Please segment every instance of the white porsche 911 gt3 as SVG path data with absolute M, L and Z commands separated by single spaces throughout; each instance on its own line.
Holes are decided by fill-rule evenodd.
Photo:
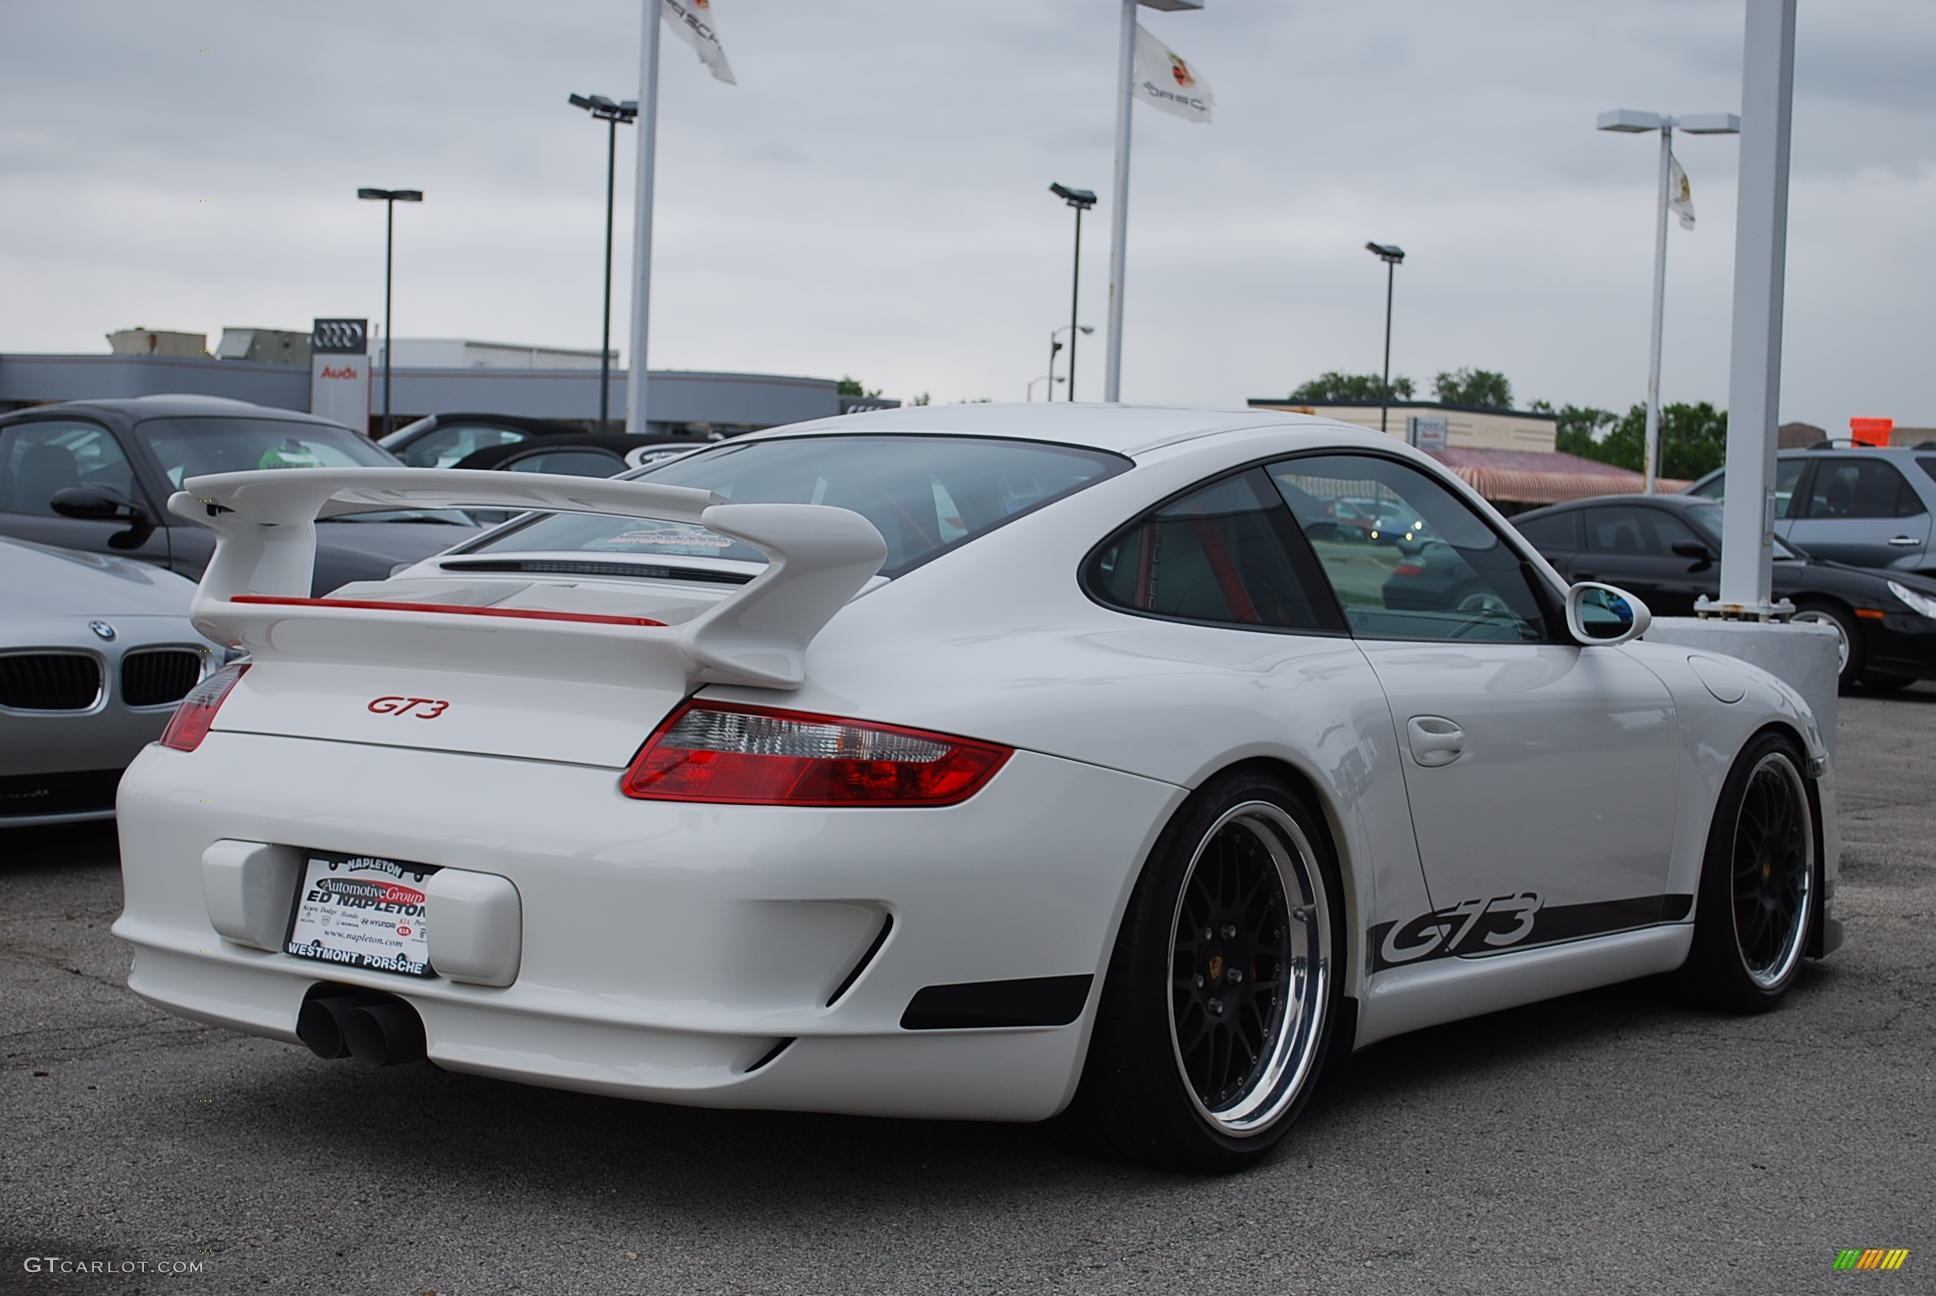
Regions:
M 194 479 L 170 503 L 220 536 L 192 612 L 199 629 L 250 654 L 200 687 L 122 781 L 119 803 L 133 990 L 171 1012 L 372 1062 L 427 1058 L 444 1068 L 662 1102 L 923 1117 L 1065 1121 L 1104 1149 L 1176 1167 L 1229 1168 L 1263 1155 L 1286 1133 L 1330 1050 L 1605 983 L 1677 970 L 1697 996 L 1739 1010 L 1766 1008 L 1841 937 L 1831 911 L 1838 843 L 1827 748 L 1798 694 L 1750 664 L 1638 639 L 1647 610 L 1609 586 L 1566 586 L 1493 510 L 1432 461 L 1383 436 L 1297 415 L 1058 405 L 907 408 L 790 427 L 718 444 L 626 480 L 361 468 L 247 472 Z M 309 598 L 315 519 L 358 510 L 458 505 L 537 511 L 388 578 Z M 1334 502 L 1378 500 L 1430 540 L 1375 546 L 1339 529 Z

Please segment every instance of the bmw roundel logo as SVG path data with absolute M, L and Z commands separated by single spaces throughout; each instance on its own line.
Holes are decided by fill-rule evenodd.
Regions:
M 94 620 L 89 623 L 89 629 L 99 638 L 104 641 L 113 641 L 116 636 L 116 631 L 112 625 L 104 621 Z

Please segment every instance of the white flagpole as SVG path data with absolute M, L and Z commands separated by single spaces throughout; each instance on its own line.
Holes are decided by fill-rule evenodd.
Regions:
M 1129 178 L 1137 0 L 1122 0 L 1118 73 L 1113 197 L 1112 202 L 1105 386 L 1103 400 L 1110 402 L 1120 401 L 1121 358 L 1127 214 Z
M 1664 306 L 1664 293 L 1670 189 L 1672 119 L 1663 117 L 1659 130 L 1661 150 L 1660 156 L 1649 364 L 1643 453 L 1644 491 L 1648 494 L 1657 493 L 1660 411 L 1660 383 Z
M 628 376 L 626 432 L 634 436 L 647 433 L 647 335 L 649 318 L 653 188 L 656 135 L 656 109 L 661 21 L 660 0 L 642 0 L 641 72 L 636 125 L 637 158 L 636 167 L 630 357 Z

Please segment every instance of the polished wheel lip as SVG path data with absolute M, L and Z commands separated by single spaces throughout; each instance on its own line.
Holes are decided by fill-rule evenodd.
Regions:
M 1294 1105 L 1313 1068 L 1328 1009 L 1331 968 L 1329 901 L 1321 868 L 1308 837 L 1288 811 L 1269 801 L 1246 801 L 1224 811 L 1199 840 L 1179 887 L 1171 918 L 1164 996 L 1172 1054 L 1183 1089 L 1200 1117 L 1226 1137 L 1243 1138 L 1264 1134 Z M 1249 1082 L 1234 1099 L 1214 1109 L 1203 1100 L 1190 1076 L 1179 1035 L 1174 974 L 1184 909 L 1194 880 L 1209 851 L 1226 830 L 1248 832 L 1274 865 L 1281 904 L 1285 912 L 1281 992 L 1271 1015 L 1268 1050 Z
M 1814 892 L 1815 841 L 1813 815 L 1801 774 L 1789 753 L 1773 750 L 1759 759 L 1744 782 L 1730 849 L 1730 912 L 1737 953 L 1750 980 L 1761 990 L 1774 990 L 1785 983 L 1803 956 Z M 1744 945 L 1743 909 L 1774 914 L 1790 908 L 1781 940 L 1765 957 L 1759 958 Z M 1758 935 L 1750 943 L 1760 948 L 1769 944 Z M 1767 870 L 1780 868 L 1779 879 Z
M 1807 610 L 1797 613 L 1790 619 L 1794 621 L 1829 625 L 1835 632 L 1837 637 L 1838 659 L 1838 674 L 1847 669 L 1851 653 L 1851 643 L 1846 629 L 1839 618 L 1818 610 Z

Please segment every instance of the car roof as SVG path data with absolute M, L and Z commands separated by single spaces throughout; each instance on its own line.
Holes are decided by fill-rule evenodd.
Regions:
M 170 393 L 121 398 L 91 398 L 38 406 L 12 412 L 6 417 L 10 421 L 24 417 L 42 417 L 66 414 L 96 414 L 131 423 L 158 417 L 257 417 L 338 427 L 343 425 L 307 412 L 258 404 L 224 397 L 184 393 Z
M 1014 404 L 976 403 L 906 407 L 832 417 L 736 437 L 736 441 L 804 434 L 957 435 L 1052 442 L 1132 455 L 1220 432 L 1303 425 L 1334 429 L 1347 426 L 1325 419 L 1280 410 L 1228 410 L 1101 403 L 1043 402 Z
M 1721 501 L 1683 494 L 1646 494 L 1634 492 L 1624 492 L 1574 499 L 1521 512 L 1508 520 L 1517 521 L 1521 519 L 1573 511 L 1586 507 L 1626 504 L 1658 507 L 1679 511 L 1722 507 Z

